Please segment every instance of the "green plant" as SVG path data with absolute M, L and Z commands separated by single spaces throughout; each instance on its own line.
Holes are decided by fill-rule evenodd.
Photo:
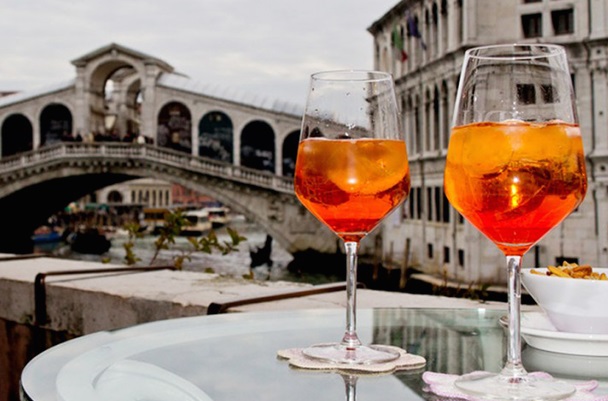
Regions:
M 219 241 L 219 240 L 214 230 L 200 237 L 188 237 L 187 239 L 190 246 L 187 250 L 180 250 L 180 254 L 174 256 L 173 259 L 174 266 L 178 269 L 182 269 L 183 265 L 186 260 L 190 261 L 192 253 L 199 252 L 210 254 L 215 251 L 219 251 L 223 256 L 236 250 L 240 243 L 247 240 L 247 238 L 239 235 L 237 231 L 226 226 L 226 230 L 230 237 L 230 241 Z M 149 262 L 150 265 L 153 265 L 162 251 L 171 249 L 175 245 L 177 236 L 179 236 L 183 228 L 191 224 L 185 217 L 181 210 L 167 211 L 164 216 L 164 225 L 159 228 L 159 232 L 154 244 L 154 253 Z M 132 265 L 142 261 L 134 252 L 135 241 L 144 236 L 143 231 L 138 223 L 132 222 L 124 226 L 128 233 L 127 241 L 123 245 L 125 252 L 124 260 L 127 265 Z

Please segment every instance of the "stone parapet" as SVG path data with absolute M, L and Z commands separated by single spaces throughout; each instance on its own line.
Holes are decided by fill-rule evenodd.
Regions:
M 36 324 L 36 307 L 34 284 L 37 274 L 75 270 L 81 271 L 107 269 L 108 272 L 59 275 L 50 274 L 46 277 L 44 295 L 46 319 L 41 326 L 52 331 L 66 331 L 74 335 L 81 335 L 103 330 L 110 330 L 157 320 L 206 314 L 208 306 L 213 303 L 222 303 L 244 298 L 261 297 L 313 288 L 310 284 L 287 282 L 272 282 L 230 278 L 214 274 L 184 271 L 162 270 L 143 272 L 128 272 L 112 271 L 124 266 L 41 257 L 29 259 L 0 261 L 0 318 L 22 324 Z M 503 303 L 481 303 L 473 300 L 362 289 L 358 293 L 358 307 L 506 307 Z M 257 310 L 277 310 L 311 308 L 343 308 L 345 304 L 345 291 L 333 291 L 316 294 L 242 305 L 231 308 L 229 312 L 241 312 Z

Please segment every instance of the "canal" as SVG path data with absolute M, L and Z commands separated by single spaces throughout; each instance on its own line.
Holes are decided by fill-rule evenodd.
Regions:
M 210 254 L 200 252 L 190 253 L 192 247 L 185 236 L 176 237 L 176 242 L 167 250 L 162 250 L 153 265 L 174 265 L 173 258 L 184 253 L 189 254 L 189 259 L 184 262 L 183 269 L 189 271 L 212 272 L 225 276 L 242 277 L 251 275 L 256 280 L 307 282 L 313 284 L 319 284 L 338 281 L 342 279 L 329 271 L 301 272 L 290 271 L 289 266 L 294 258 L 276 241 L 272 241 L 271 264 L 265 264 L 251 268 L 251 253 L 264 245 L 267 234 L 255 223 L 240 218 L 230 223 L 230 227 L 247 239 L 238 246 L 236 251 L 223 255 L 218 250 Z M 56 257 L 67 259 L 100 262 L 116 264 L 125 264 L 126 251 L 123 246 L 129 239 L 120 229 L 116 233 L 108 235 L 112 243 L 111 247 L 108 252 L 100 255 L 76 253 L 71 250 L 69 245 L 64 242 L 36 245 L 33 252 L 52 254 Z M 155 242 L 158 237 L 153 235 L 147 235 L 142 238 L 136 239 L 134 243 L 134 253 L 141 260 L 138 265 L 145 266 L 150 265 L 156 249 Z M 220 242 L 230 242 L 230 238 L 225 228 L 219 228 L 215 230 Z

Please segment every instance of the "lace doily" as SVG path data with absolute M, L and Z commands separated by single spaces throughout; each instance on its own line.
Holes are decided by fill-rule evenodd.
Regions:
M 423 373 L 422 377 L 427 386 L 424 390 L 439 396 L 452 399 L 457 399 L 473 401 L 478 399 L 470 395 L 464 393 L 455 387 L 454 381 L 461 376 L 427 371 Z M 593 379 L 588 381 L 572 382 L 576 390 L 573 395 L 566 399 L 566 401 L 608 401 L 608 394 L 594 394 L 593 392 L 598 386 L 598 382 Z M 531 372 L 529 376 L 540 378 L 552 378 L 550 374 L 543 372 Z M 471 374 L 483 373 L 485 372 L 474 372 Z
M 282 359 L 288 360 L 290 365 L 298 368 L 323 371 L 334 371 L 348 373 L 375 374 L 388 373 L 399 370 L 408 370 L 422 368 L 426 363 L 426 359 L 420 356 L 411 354 L 397 347 L 390 347 L 398 351 L 400 355 L 396 360 L 384 363 L 368 364 L 354 364 L 326 362 L 309 358 L 302 354 L 302 348 L 294 348 L 279 350 L 276 355 Z

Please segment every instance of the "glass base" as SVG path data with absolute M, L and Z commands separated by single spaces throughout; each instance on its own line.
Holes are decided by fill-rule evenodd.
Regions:
M 339 343 L 323 343 L 321 344 L 316 344 L 302 350 L 304 355 L 312 359 L 337 364 L 353 364 L 366 365 L 389 362 L 398 359 L 401 354 L 395 347 L 390 347 L 379 345 L 372 345 L 366 346 L 362 345 L 352 348 Z
M 464 375 L 455 381 L 454 385 L 464 393 L 489 400 L 514 400 L 520 401 L 560 400 L 568 397 L 575 392 L 575 387 L 567 382 L 550 378 L 542 378 L 526 376 L 517 378 L 513 378 L 503 375 L 492 373 L 483 372 Z

